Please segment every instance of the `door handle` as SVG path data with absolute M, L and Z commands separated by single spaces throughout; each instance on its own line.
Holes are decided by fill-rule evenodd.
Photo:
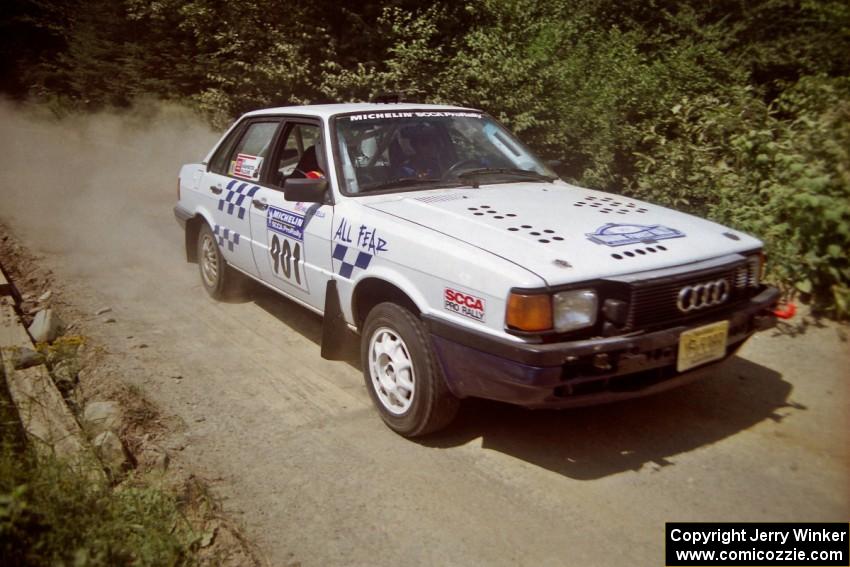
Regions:
M 221 194 L 223 190 L 221 187 L 211 186 L 210 185 L 210 190 L 215 194 Z
M 265 202 L 259 199 L 252 199 L 252 204 L 257 208 L 261 210 L 267 210 L 269 205 Z

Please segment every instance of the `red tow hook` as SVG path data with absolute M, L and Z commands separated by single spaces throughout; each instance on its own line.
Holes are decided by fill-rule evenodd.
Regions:
M 796 303 L 786 303 L 783 309 L 777 309 L 773 311 L 774 315 L 779 318 L 784 319 L 790 319 L 795 315 L 796 311 Z

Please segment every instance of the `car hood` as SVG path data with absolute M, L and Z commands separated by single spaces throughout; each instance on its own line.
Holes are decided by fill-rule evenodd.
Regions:
M 613 194 L 576 187 L 559 181 L 554 183 L 519 183 L 482 186 L 478 188 L 457 188 L 366 198 L 366 206 L 434 230 L 497 255 L 538 275 L 550 286 L 676 266 L 732 253 L 750 251 L 762 246 L 759 240 L 713 222 L 641 201 Z

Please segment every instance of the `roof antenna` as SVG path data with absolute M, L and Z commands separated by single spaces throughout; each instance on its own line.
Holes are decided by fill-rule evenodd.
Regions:
M 372 102 L 382 104 L 400 103 L 402 100 L 400 93 L 396 92 L 394 93 L 386 93 L 380 94 L 374 97 Z

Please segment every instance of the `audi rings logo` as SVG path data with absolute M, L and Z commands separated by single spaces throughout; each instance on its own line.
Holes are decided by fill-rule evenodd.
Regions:
M 718 305 L 726 301 L 729 296 L 730 286 L 726 279 L 718 279 L 718 280 L 692 285 L 685 286 L 679 292 L 677 298 L 677 306 L 680 311 L 685 313 Z

